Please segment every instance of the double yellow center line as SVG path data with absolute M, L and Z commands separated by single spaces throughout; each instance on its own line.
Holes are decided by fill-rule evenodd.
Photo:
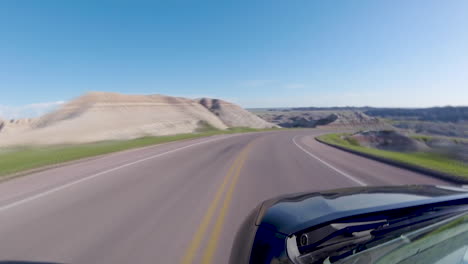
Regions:
M 236 158 L 229 170 L 208 209 L 193 238 L 182 259 L 181 264 L 189 264 L 194 262 L 194 259 L 199 248 L 211 223 L 216 210 L 221 202 L 222 204 L 217 218 L 203 253 L 201 263 L 205 264 L 209 264 L 213 262 L 213 258 L 217 248 L 219 238 L 221 234 L 225 219 L 233 196 L 234 190 L 247 157 L 253 141 L 246 146 Z M 225 192 L 225 198 L 223 202 L 222 197 Z

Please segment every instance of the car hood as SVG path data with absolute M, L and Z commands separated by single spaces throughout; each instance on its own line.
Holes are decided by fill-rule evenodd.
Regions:
M 454 187 L 417 185 L 408 185 L 404 186 L 366 187 L 358 187 L 332 190 L 323 192 L 309 193 L 305 193 L 283 196 L 265 201 L 260 208 L 255 225 L 263 226 L 286 235 L 292 234 L 308 227 L 317 225 L 338 219 L 355 215 L 374 212 L 408 207 L 460 198 L 468 198 L 468 190 Z

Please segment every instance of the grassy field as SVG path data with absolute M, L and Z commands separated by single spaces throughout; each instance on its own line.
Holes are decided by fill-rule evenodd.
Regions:
M 204 129 L 196 133 L 154 137 L 145 137 L 131 140 L 119 141 L 109 141 L 85 144 L 67 145 L 59 145 L 40 147 L 25 147 L 5 148 L 0 150 L 0 179 L 18 172 L 55 164 L 66 162 L 83 158 L 130 149 L 158 144 L 181 140 L 198 138 L 221 134 L 227 134 L 275 130 L 279 129 L 265 129 L 261 130 L 246 128 L 232 128 L 227 130 L 222 130 Z
M 428 152 L 422 152 L 406 153 L 387 151 L 364 147 L 359 145 L 357 141 L 352 139 L 346 138 L 346 134 L 328 134 L 326 135 L 319 136 L 319 139 L 331 144 L 336 145 L 360 152 L 401 162 L 422 167 L 456 176 L 468 177 L 468 164 L 447 157 L 440 154 Z

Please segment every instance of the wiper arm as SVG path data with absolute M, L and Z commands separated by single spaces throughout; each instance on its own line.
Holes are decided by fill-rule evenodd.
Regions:
M 370 231 L 371 238 L 367 240 L 362 242 L 354 243 L 354 246 L 348 247 L 347 251 L 343 246 L 341 252 L 336 252 L 339 254 L 332 256 L 330 256 L 330 260 L 332 263 L 336 261 L 347 257 L 362 251 L 366 250 L 370 244 L 374 244 L 375 242 L 380 241 L 379 244 L 381 243 L 382 237 L 386 241 L 397 237 L 407 232 L 407 228 L 416 226 L 422 224 L 425 226 L 433 224 L 458 215 L 462 212 L 466 212 L 467 207 L 461 207 L 454 209 L 445 209 L 433 212 L 423 215 L 415 217 L 410 217 L 389 221 L 389 224 L 381 227 L 374 230 Z M 384 236 L 392 232 L 396 233 L 391 236 L 391 238 Z M 397 232 L 404 229 L 405 231 L 401 232 Z
M 307 233 L 302 235 L 299 239 L 301 243 L 300 244 L 299 250 L 303 252 L 305 251 L 309 251 L 318 247 L 323 247 L 355 239 L 361 239 L 366 236 L 369 236 L 371 231 L 388 224 L 388 220 L 378 220 L 374 221 L 362 222 L 340 223 L 333 223 L 319 231 L 323 236 L 317 236 L 317 229 L 313 232 Z M 323 237 L 319 239 L 314 241 L 312 239 L 315 237 Z
M 383 219 L 371 221 L 337 223 L 333 223 L 329 225 L 301 235 L 298 239 L 299 251 L 303 252 L 307 252 L 331 245 L 348 241 L 351 243 L 355 239 L 361 240 L 364 235 L 369 236 L 369 239 L 381 236 L 399 229 L 425 222 L 436 218 L 440 218 L 444 216 L 449 217 L 460 212 L 468 210 L 466 206 L 460 207 L 444 207 L 422 208 L 421 210 L 411 211 L 411 215 L 405 215 L 408 211 L 396 215 L 389 214 Z
M 436 208 L 432 211 L 424 213 L 418 216 L 412 216 L 390 220 L 387 225 L 381 227 L 376 229 L 371 232 L 372 235 L 377 237 L 394 231 L 400 229 L 435 219 L 442 219 L 451 217 L 460 213 L 467 210 L 467 207 L 461 207 L 457 208 L 453 208 L 449 209 L 443 208 Z
M 292 237 L 297 248 L 298 252 L 297 260 L 301 263 L 320 263 L 327 259 L 332 262 L 374 247 L 391 240 L 415 229 L 419 230 L 424 227 L 429 226 L 443 219 L 457 216 L 464 212 L 468 212 L 468 206 L 451 203 L 447 205 L 429 205 L 413 208 L 408 208 L 378 212 L 371 214 L 361 215 L 360 217 L 348 218 L 340 222 L 326 225 L 307 232 L 297 234 Z

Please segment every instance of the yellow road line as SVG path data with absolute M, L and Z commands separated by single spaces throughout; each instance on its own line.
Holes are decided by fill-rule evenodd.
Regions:
M 195 234 L 183 258 L 182 259 L 181 264 L 188 264 L 193 263 L 193 260 L 202 241 L 220 201 L 228 183 L 232 175 L 235 170 L 236 166 L 241 160 L 243 151 L 236 159 L 233 164 L 228 171 L 227 175 L 224 179 L 222 184 L 218 191 L 216 192 L 214 200 L 211 203 L 206 213 Z
M 247 155 L 251 146 L 251 142 L 245 149 L 241 156 L 241 159 L 237 166 L 233 179 L 226 194 L 226 196 L 222 207 L 213 230 L 210 238 L 204 252 L 201 263 L 206 264 L 211 264 L 218 245 L 218 242 L 230 204 L 232 199 L 236 184 L 239 178 L 240 174 L 248 155 Z

